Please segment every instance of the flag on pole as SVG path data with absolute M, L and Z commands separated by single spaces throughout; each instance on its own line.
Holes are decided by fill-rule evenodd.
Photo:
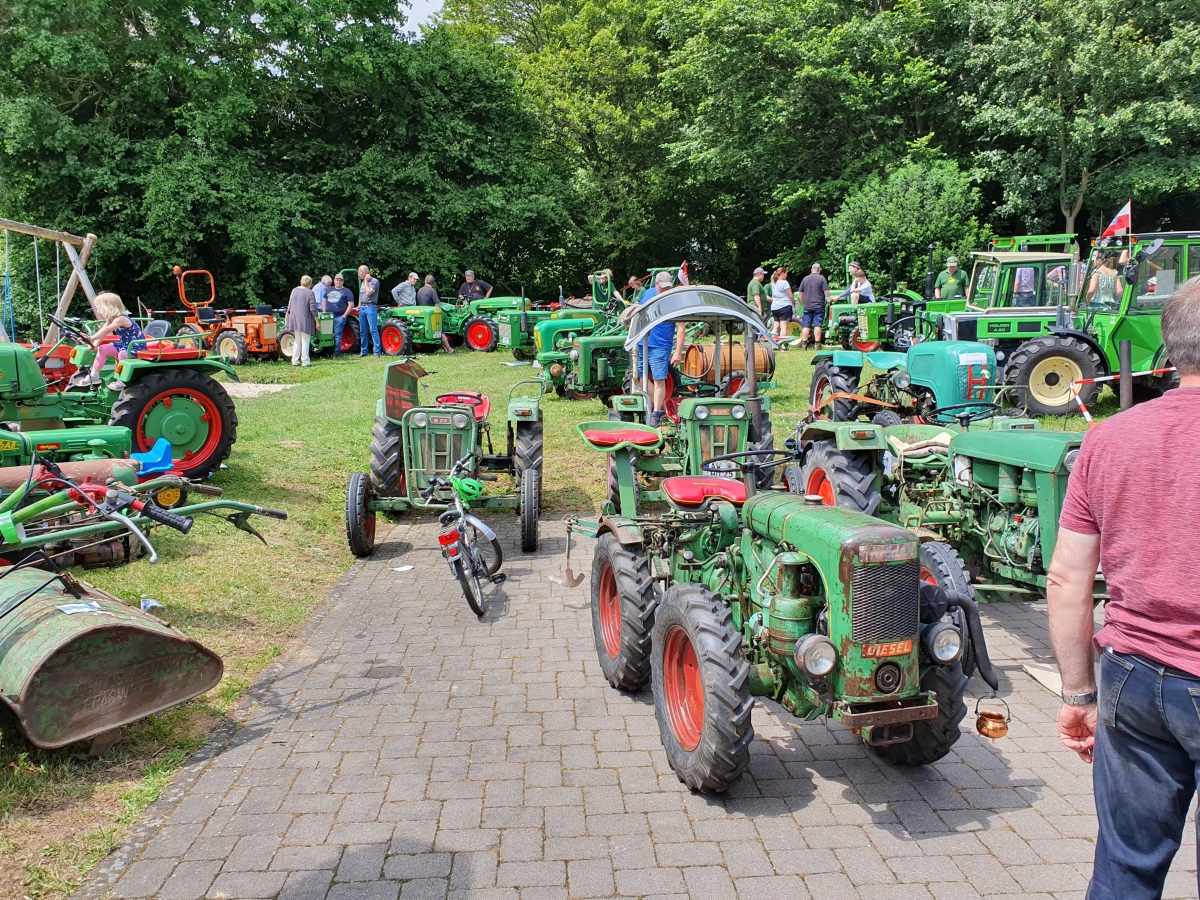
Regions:
M 681 285 L 685 286 L 689 285 L 689 281 L 687 261 L 686 260 L 681 263 L 679 270 L 679 280 Z
M 1131 199 L 1120 209 L 1112 221 L 1102 234 L 1101 239 L 1115 236 L 1121 236 L 1129 234 L 1131 226 Z

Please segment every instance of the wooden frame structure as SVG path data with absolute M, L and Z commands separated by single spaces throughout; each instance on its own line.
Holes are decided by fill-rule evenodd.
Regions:
M 95 315 L 94 300 L 96 293 L 86 272 L 86 266 L 98 237 L 90 233 L 83 237 L 11 220 L 0 218 L 0 230 L 16 232 L 50 240 L 60 243 L 71 264 L 71 272 L 58 303 L 55 314 L 59 318 L 65 316 L 75 292 L 81 286 Z M 58 327 L 52 323 L 46 334 L 46 343 L 54 343 L 58 337 Z M 13 336 L 8 335 L 0 323 L 0 340 L 11 341 Z

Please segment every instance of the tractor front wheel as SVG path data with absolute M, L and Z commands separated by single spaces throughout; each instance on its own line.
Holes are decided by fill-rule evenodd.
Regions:
M 512 354 L 515 360 L 525 362 L 530 362 L 536 360 L 536 351 L 527 350 L 522 348 L 512 348 Z
M 380 332 L 380 336 L 383 352 L 390 356 L 413 355 L 413 341 L 408 324 L 404 322 L 392 321 L 383 326 Z
M 769 416 L 764 412 L 761 416 L 761 433 L 759 441 L 748 443 L 748 449 L 755 450 L 774 451 L 774 441 L 773 428 Z M 775 467 L 759 468 L 755 475 L 757 488 L 764 491 L 770 489 L 775 477 Z M 766 461 L 771 461 L 766 457 L 751 457 L 744 460 L 751 463 Z
M 402 428 L 383 416 L 377 416 L 372 431 L 372 437 L 370 449 L 370 479 L 372 490 L 377 496 L 405 496 L 405 481 L 401 466 L 402 440 Z
M 296 338 L 293 331 L 287 330 L 279 333 L 278 338 L 278 345 L 280 357 L 289 361 L 293 359 L 296 342 Z
M 652 636 L 651 681 L 656 717 L 669 763 L 681 781 L 693 790 L 716 794 L 728 790 L 747 769 L 753 733 L 751 718 L 753 699 L 749 691 L 750 670 L 742 652 L 740 635 L 734 629 L 729 605 L 702 584 L 682 583 L 669 587 L 656 610 Z
M 650 676 L 651 641 L 657 597 L 646 556 L 637 548 L 622 546 L 613 533 L 606 533 L 597 540 L 592 569 L 591 600 L 593 635 L 602 672 L 610 685 L 620 690 L 635 691 L 643 688 Z
M 964 693 L 969 679 L 964 672 L 961 659 L 951 664 L 943 666 L 931 665 L 922 673 L 920 685 L 922 691 L 935 691 L 938 703 L 938 717 L 913 723 L 913 738 L 906 742 L 871 748 L 877 756 L 893 764 L 913 767 L 931 764 L 945 757 L 961 735 L 960 725 L 967 712 Z
M 522 539 L 522 552 L 535 552 L 538 547 L 538 519 L 540 507 L 543 467 L 543 426 L 541 420 L 517 425 L 514 467 L 520 490 L 520 507 L 519 511 Z
M 368 507 L 371 496 L 370 478 L 364 473 L 353 473 L 347 483 L 345 507 L 345 523 L 348 542 L 352 553 L 359 558 L 370 556 L 375 546 L 376 513 Z
M 920 577 L 923 582 L 936 585 L 946 591 L 953 591 L 974 599 L 975 592 L 965 565 L 955 550 L 948 544 L 936 541 L 928 541 L 920 545 Z M 964 614 L 957 608 L 948 613 L 962 636 L 963 643 L 962 664 L 964 673 L 969 679 L 975 670 L 975 658 Z
M 870 453 L 854 453 L 838 450 L 833 439 L 814 441 L 802 467 L 788 466 L 784 473 L 784 479 L 790 492 L 805 496 L 812 495 L 819 496 L 825 504 L 852 509 L 876 516 L 882 497 L 875 484 L 874 469 Z
M 226 359 L 231 365 L 238 366 L 245 364 L 248 358 L 248 351 L 244 336 L 235 330 L 227 329 L 217 333 L 213 343 L 213 348 L 216 353 Z
M 1071 391 L 1073 382 L 1104 375 L 1104 365 L 1098 354 L 1084 342 L 1070 337 L 1047 335 L 1027 341 L 1009 355 L 1005 369 L 1005 383 L 1023 388 L 1029 412 L 1033 416 L 1067 415 L 1077 410 Z M 1094 383 L 1079 385 L 1078 396 L 1085 406 L 1092 402 L 1101 389 L 1101 385 Z
M 810 391 L 809 405 L 815 411 L 828 417 L 834 421 L 853 421 L 858 415 L 858 402 L 848 397 L 830 399 L 836 394 L 853 394 L 857 392 L 858 386 L 859 372 L 852 369 L 845 369 L 835 366 L 830 359 L 822 359 L 814 368 Z
M 192 369 L 169 368 L 162 371 L 152 371 L 125 387 L 110 412 L 110 425 L 128 427 L 132 432 L 134 448 L 140 453 L 150 450 L 158 438 L 166 438 L 172 445 L 172 454 L 177 469 L 187 478 L 203 479 L 215 472 L 229 455 L 236 438 L 238 419 L 234 405 L 223 387 L 211 377 Z
M 464 323 L 463 333 L 466 344 L 474 351 L 481 352 L 491 352 L 495 350 L 499 337 L 498 327 L 490 318 L 483 316 L 473 316 Z

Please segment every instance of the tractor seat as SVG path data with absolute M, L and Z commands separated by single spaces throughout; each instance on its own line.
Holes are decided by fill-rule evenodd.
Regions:
M 148 346 L 137 351 L 136 356 L 140 360 L 159 361 L 174 361 L 196 359 L 202 358 L 206 355 L 204 349 L 199 347 L 180 347 L 166 346 L 171 343 L 166 341 L 164 346 Z
M 726 500 L 738 506 L 743 505 L 747 497 L 743 482 L 732 479 L 714 476 L 674 476 L 661 481 L 661 489 L 671 505 L 688 510 L 702 510 L 714 499 Z
M 214 321 L 217 317 L 214 310 L 208 306 L 198 306 L 195 311 L 199 322 L 209 322 Z
M 273 306 L 269 304 L 260 304 L 255 307 L 255 314 L 265 316 L 271 316 L 275 315 L 275 310 Z
M 658 432 L 643 428 L 631 428 L 629 429 L 601 430 L 587 430 L 583 432 L 584 438 L 590 443 L 599 447 L 611 447 L 626 442 L 638 447 L 656 447 L 661 441 L 661 436 Z
M 160 339 L 165 338 L 171 334 L 171 324 L 169 321 L 160 319 L 151 321 L 142 329 L 144 335 L 148 338 Z
M 439 395 L 435 401 L 440 405 L 466 405 L 470 407 L 477 422 L 483 422 L 487 417 L 490 410 L 490 400 L 487 396 L 474 392 L 460 391 Z

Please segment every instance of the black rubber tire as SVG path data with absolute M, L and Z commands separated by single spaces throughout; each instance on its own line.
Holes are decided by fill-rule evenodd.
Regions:
M 279 333 L 277 338 L 279 350 L 279 354 L 282 359 L 291 360 L 293 355 L 296 340 L 294 332 L 289 330 L 284 330 Z
M 521 476 L 519 489 L 520 505 L 519 513 L 521 532 L 521 548 L 523 552 L 536 552 L 538 548 L 539 536 L 538 532 L 541 482 L 541 469 L 529 469 Z
M 543 470 L 544 440 L 543 423 L 540 418 L 534 421 L 517 423 L 516 429 L 514 453 L 514 469 L 519 479 L 527 469 L 536 469 L 539 473 Z
M 923 691 L 936 691 L 939 713 L 937 718 L 913 723 L 913 739 L 903 743 L 871 748 L 877 756 L 892 764 L 913 767 L 931 764 L 945 757 L 961 735 L 960 726 L 967 712 L 963 695 L 969 679 L 964 673 L 961 659 L 947 666 L 929 666 L 922 672 L 921 687 Z
M 754 735 L 751 717 L 754 702 L 749 690 L 750 670 L 742 652 L 741 637 L 734 628 L 730 608 L 718 595 L 699 584 L 681 583 L 669 587 L 657 607 L 652 635 L 651 686 L 660 734 L 669 763 L 681 781 L 695 792 L 721 793 L 733 786 L 749 765 L 749 747 Z M 671 723 L 664 686 L 664 656 L 671 633 L 682 628 L 694 651 L 702 686 L 702 726 L 698 744 L 690 751 L 682 747 Z
M 904 424 L 903 420 L 899 414 L 892 410 L 881 410 L 872 417 L 872 424 L 878 425 L 882 427 L 890 427 Z
M 484 534 L 468 522 L 465 526 L 470 535 L 471 543 L 475 550 L 476 556 L 483 570 L 488 578 L 498 573 L 503 564 L 503 551 L 498 539 L 487 539 Z
M 1010 354 L 1007 360 L 1004 375 L 1004 383 L 1022 387 L 1029 414 L 1033 416 L 1068 415 L 1078 412 L 1078 404 L 1066 394 L 1061 403 L 1051 404 L 1039 400 L 1030 389 L 1030 378 L 1036 366 L 1054 358 L 1064 358 L 1079 368 L 1081 378 L 1085 379 L 1105 375 L 1105 363 L 1094 350 L 1082 341 L 1074 338 L 1046 335 L 1027 341 Z M 1080 386 L 1079 396 L 1085 406 L 1091 404 L 1103 386 L 1095 383 Z
M 921 576 L 924 581 L 928 575 L 943 590 L 962 593 L 974 600 L 975 592 L 965 565 L 953 547 L 943 542 L 929 541 L 920 545 Z M 976 666 L 975 656 L 965 618 L 961 610 L 952 610 L 949 614 L 950 618 L 962 634 L 963 643 L 962 664 L 964 674 L 969 678 L 974 674 Z
M 462 332 L 466 345 L 474 352 L 493 352 L 496 348 L 499 338 L 499 330 L 497 325 L 489 316 L 471 316 L 463 325 Z M 490 338 L 485 346 L 473 346 L 467 341 L 466 337 L 473 325 L 483 323 L 490 329 Z
M 176 332 L 176 342 L 179 346 L 186 347 L 204 347 L 204 342 L 203 337 L 205 333 L 198 327 L 189 323 L 183 323 Z M 187 340 L 180 342 L 178 338 L 186 338 L 190 336 L 197 336 L 201 340 Z
M 153 446 L 156 435 L 147 435 L 147 442 L 144 447 L 139 439 L 138 425 L 144 410 L 157 399 L 176 390 L 202 393 L 215 406 L 220 422 L 221 431 L 216 444 L 207 456 L 189 462 L 181 458 L 176 461 L 176 467 L 184 477 L 192 479 L 205 479 L 218 469 L 229 456 L 237 437 L 238 417 L 233 403 L 223 387 L 209 375 L 188 368 L 168 368 L 161 371 L 152 371 L 125 387 L 111 409 L 109 425 L 128 427 L 133 435 L 134 451 L 145 452 Z
M 520 348 L 513 348 L 511 352 L 515 360 L 525 362 L 530 362 L 536 360 L 537 352 Z
M 355 317 L 348 317 L 345 324 L 342 340 L 345 341 L 345 333 L 349 332 L 352 336 L 351 342 L 346 348 L 338 351 L 335 346 L 334 350 L 343 354 L 354 354 L 360 352 L 361 343 L 360 342 L 361 332 L 359 320 Z
M 372 490 L 375 495 L 383 497 L 401 496 L 402 491 L 402 482 L 401 459 L 403 442 L 402 437 L 402 427 L 392 422 L 384 416 L 376 416 L 372 432 L 372 439 L 370 449 L 370 477 Z
M 819 402 L 824 383 L 828 384 L 832 393 L 857 393 L 859 372 L 851 369 L 843 369 L 834 365 L 830 359 L 826 358 L 819 361 L 814 368 L 810 387 L 809 402 L 810 407 L 816 407 Z M 859 402 L 848 398 L 842 398 L 833 402 L 832 409 L 827 413 L 833 421 L 852 421 L 858 416 Z
M 868 452 L 856 453 L 838 450 L 833 439 L 814 441 L 802 467 L 790 466 L 785 470 L 785 478 L 789 491 L 803 495 L 807 492 L 814 470 L 822 469 L 825 477 L 832 485 L 836 506 L 856 510 L 873 516 L 877 514 L 882 497 L 875 485 L 873 456 Z
M 747 449 L 754 450 L 774 450 L 774 438 L 772 424 L 768 415 L 764 412 L 761 417 L 762 433 L 759 442 L 748 442 Z M 756 485 L 759 490 L 768 490 L 773 485 L 777 466 L 764 469 L 759 469 L 756 473 Z M 751 457 L 744 460 L 748 462 L 767 461 L 766 457 L 759 459 Z
M 622 546 L 612 533 L 600 535 L 594 551 L 591 584 L 591 605 L 593 634 L 599 662 L 604 676 L 611 686 L 620 690 L 635 691 L 643 689 L 650 678 L 651 639 L 658 598 L 646 556 L 639 548 Z M 619 601 L 620 624 L 619 647 L 615 656 L 610 656 L 605 643 L 601 617 L 601 590 L 606 570 L 611 570 Z
M 460 562 L 456 562 L 454 568 L 456 578 L 472 612 L 478 617 L 486 615 L 486 601 L 483 596 L 482 585 L 476 570 L 469 577 Z
M 355 473 L 351 475 L 346 487 L 345 522 L 347 538 L 351 552 L 359 559 L 372 555 L 375 544 L 376 512 L 368 509 L 371 492 L 369 478 L 366 473 Z
M 391 356 L 411 356 L 414 352 L 414 345 L 411 330 L 407 322 L 392 319 L 380 326 L 380 343 L 384 354 Z M 388 344 L 383 340 L 384 331 L 390 328 L 399 332 L 400 336 L 399 348 L 393 351 L 388 349 Z
M 213 352 L 221 356 L 234 366 L 240 366 L 245 364 L 248 358 L 248 350 L 243 335 L 233 329 L 224 329 L 216 335 L 213 342 Z

